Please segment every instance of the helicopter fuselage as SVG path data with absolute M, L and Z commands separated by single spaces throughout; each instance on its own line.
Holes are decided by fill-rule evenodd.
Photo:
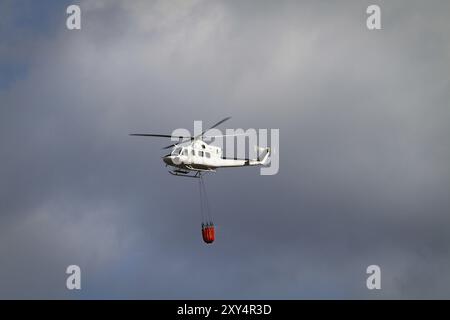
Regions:
M 261 165 L 266 163 L 269 151 L 267 150 L 266 155 L 263 160 L 255 159 L 247 159 L 227 158 L 223 157 L 222 149 L 219 147 L 209 145 L 203 141 L 197 140 L 185 146 L 175 146 L 170 154 L 163 157 L 163 161 L 167 165 L 184 170 L 193 171 L 214 171 L 218 168 L 229 167 L 236 167 L 257 165 Z

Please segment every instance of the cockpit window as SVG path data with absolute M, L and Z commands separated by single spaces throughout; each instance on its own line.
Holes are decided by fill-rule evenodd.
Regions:
M 182 149 L 181 147 L 177 147 L 177 149 L 176 147 L 172 153 L 172 155 L 176 155 L 175 156 L 179 155 Z
M 187 149 L 183 149 L 183 154 L 184 156 L 188 156 L 188 150 Z

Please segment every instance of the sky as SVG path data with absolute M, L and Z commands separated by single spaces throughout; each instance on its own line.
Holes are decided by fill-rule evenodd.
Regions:
M 446 1 L 186 1 L 102 0 L 70 1 L 0 0 L 0 299 L 379 299 L 450 298 L 450 149 L 448 141 L 450 134 L 450 3 Z M 216 241 L 211 246 L 202 243 L 198 182 L 169 175 L 161 159 L 168 141 L 127 136 L 135 131 L 169 134 L 178 127 L 192 130 L 195 119 L 210 124 L 232 115 L 222 128 L 279 129 L 279 173 L 262 177 L 258 168 L 223 169 L 204 178 L 216 227 Z M 66 290 L 66 267 L 75 264 L 81 267 L 81 290 Z M 77 3 L 81 8 L 81 30 L 66 29 L 66 7 Z M 375 264 L 381 268 L 381 290 L 366 289 L 366 267 Z M 382 30 L 368 30 L 366 8 L 371 4 L 380 5 Z

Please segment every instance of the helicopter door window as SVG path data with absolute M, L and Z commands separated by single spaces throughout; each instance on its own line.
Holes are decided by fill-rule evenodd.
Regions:
M 194 156 L 195 156 L 195 151 L 193 150 L 191 150 L 191 155 Z
M 198 152 L 200 157 L 203 157 L 203 151 L 200 151 Z
M 183 153 L 184 156 L 188 156 L 188 151 L 189 150 L 185 149 L 184 148 Z
M 210 153 L 209 152 L 205 152 L 206 158 L 210 158 Z

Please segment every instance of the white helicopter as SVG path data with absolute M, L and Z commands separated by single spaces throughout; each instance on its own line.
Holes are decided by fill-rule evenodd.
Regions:
M 129 134 L 133 136 L 158 137 L 173 138 L 178 138 L 179 142 L 168 146 L 162 149 L 173 148 L 171 153 L 162 157 L 166 166 L 174 167 L 169 171 L 172 175 L 186 177 L 201 178 L 202 173 L 215 172 L 217 168 L 238 167 L 264 165 L 269 164 L 270 148 L 262 148 L 256 147 L 259 154 L 258 159 L 248 159 L 226 158 L 223 155 L 222 148 L 210 145 L 203 141 L 204 134 L 211 129 L 218 126 L 232 117 L 227 117 L 214 125 L 197 136 L 177 136 L 158 134 Z M 237 135 L 207 136 L 207 138 L 216 138 L 230 136 L 238 136 Z

